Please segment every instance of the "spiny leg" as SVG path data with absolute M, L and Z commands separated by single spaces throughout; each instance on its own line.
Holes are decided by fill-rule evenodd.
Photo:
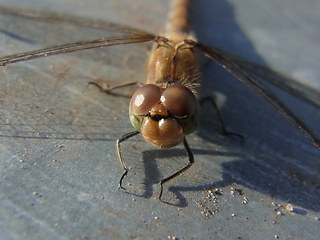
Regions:
M 122 185 L 122 182 L 125 176 L 127 175 L 128 171 L 126 164 L 122 158 L 121 154 L 120 143 L 140 133 L 139 131 L 134 131 L 123 135 L 122 137 L 118 138 L 116 144 L 118 157 L 122 167 L 123 167 L 124 171 L 124 172 L 120 179 L 118 188 L 125 189 Z M 91 82 L 87 83 L 90 85 L 90 84 L 98 87 L 99 89 L 107 94 L 119 95 L 117 94 L 112 93 L 112 89 L 113 90 L 120 88 L 134 85 L 138 84 L 142 84 L 141 83 L 132 81 L 133 82 L 128 82 L 114 86 L 109 88 L 101 85 L 96 82 Z
M 113 90 L 125 87 L 127 87 L 135 85 L 141 85 L 142 83 L 135 81 L 131 81 L 116 85 L 112 87 L 105 86 L 96 82 L 92 81 L 91 81 L 87 84 L 92 85 L 93 85 L 99 88 L 99 89 L 107 94 L 120 95 L 112 92 Z
M 159 200 L 162 201 L 161 196 L 162 198 L 163 188 L 163 184 L 169 181 L 178 176 L 187 170 L 193 165 L 194 161 L 193 153 L 192 152 L 185 138 L 184 139 L 183 143 L 185 148 L 187 151 L 189 159 L 189 161 L 188 165 L 181 169 L 175 173 L 166 178 L 162 179 L 159 184 L 160 184 L 160 189 Z
M 127 175 L 128 171 L 126 164 L 122 158 L 121 154 L 120 143 L 140 133 L 139 131 L 134 131 L 123 135 L 121 138 L 118 138 L 116 143 L 117 145 L 117 151 L 119 160 L 124 170 L 124 172 L 121 177 L 119 181 L 119 189 L 125 189 L 122 185 L 123 178 Z
M 243 142 L 244 138 L 241 134 L 229 131 L 228 131 L 224 122 L 224 120 L 220 111 L 217 105 L 214 100 L 211 96 L 205 96 L 207 97 L 203 97 L 200 101 L 200 105 L 201 105 L 206 101 L 210 101 L 210 102 L 214 108 L 216 112 L 220 123 L 221 129 L 223 134 L 227 136 L 233 135 L 239 137 Z

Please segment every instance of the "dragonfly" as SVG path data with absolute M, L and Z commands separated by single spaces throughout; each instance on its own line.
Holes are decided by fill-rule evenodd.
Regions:
M 281 115 L 304 134 L 316 147 L 320 149 L 320 140 L 299 118 L 270 91 L 263 85 L 255 79 L 253 75 L 260 76 L 269 80 L 274 84 L 301 98 L 301 99 L 319 108 L 319 102 L 317 94 L 313 94 L 313 99 L 301 93 L 299 87 L 290 87 L 283 82 L 284 76 L 263 66 L 248 62 L 240 58 L 200 43 L 190 32 L 188 18 L 189 0 L 175 0 L 166 33 L 162 35 L 156 35 L 124 26 L 120 28 L 111 24 L 104 27 L 117 28 L 128 35 L 80 41 L 33 51 L 5 56 L 0 58 L 0 66 L 4 68 L 7 65 L 19 62 L 60 54 L 95 48 L 108 47 L 117 45 L 141 43 L 153 43 L 149 61 L 147 79 L 144 85 L 137 89 L 132 96 L 129 107 L 129 118 L 135 130 L 125 134 L 117 139 L 117 152 L 119 160 L 124 171 L 119 181 L 119 188 L 123 189 L 123 179 L 128 173 L 128 168 L 121 152 L 121 143 L 134 136 L 141 134 L 146 141 L 159 148 L 170 148 L 180 144 L 184 146 L 188 155 L 188 164 L 184 167 L 171 175 L 159 181 L 160 191 L 158 199 L 162 200 L 163 185 L 188 170 L 194 163 L 194 156 L 185 136 L 192 133 L 197 129 L 200 107 L 200 103 L 205 99 L 198 99 L 197 93 L 199 86 L 200 69 L 197 56 L 202 54 L 219 65 L 261 96 L 267 102 Z M 137 84 L 135 81 L 108 88 L 92 82 L 107 93 L 112 93 L 113 90 Z M 41 16 L 38 20 L 59 22 L 68 21 L 72 24 L 80 24 L 73 19 L 60 19 L 59 17 Z M 227 134 L 235 134 L 227 131 L 221 116 L 217 110 L 223 132 Z M 99 28 L 105 23 L 87 23 Z M 218 110 L 213 98 L 209 98 L 212 104 Z M 5 9 L 4 13 L 10 13 L 9 9 Z

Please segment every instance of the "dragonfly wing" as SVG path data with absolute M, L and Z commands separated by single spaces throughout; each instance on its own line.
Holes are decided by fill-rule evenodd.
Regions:
M 69 13 L 67 14 L 44 10 L 41 11 L 28 8 L 15 7 L 3 6 L 0 5 L 0 14 L 5 15 L 14 16 L 15 18 L 19 18 L 33 20 L 39 22 L 46 22 L 60 24 L 76 25 L 76 26 L 92 28 L 101 29 L 118 32 L 136 34 L 145 35 L 149 33 L 131 27 L 115 23 L 107 22 L 105 21 L 81 16 L 81 17 Z
M 261 78 L 263 80 L 267 81 L 291 94 L 305 102 L 314 106 L 315 107 L 320 109 L 320 95 L 318 91 L 312 88 L 300 83 L 294 79 L 274 70 L 260 64 L 255 63 L 234 55 L 220 51 L 219 52 L 224 55 L 226 59 L 233 62 L 246 71 L 250 76 L 255 77 Z
M 4 67 L 0 67 L 1 88 L 0 92 L 1 98 L 1 117 L 0 136 L 5 137 L 27 138 L 78 139 L 104 139 L 115 139 L 124 129 L 110 130 L 105 126 L 115 126 L 114 119 L 119 113 L 119 106 L 113 110 L 114 104 L 109 103 L 109 99 L 96 88 L 88 85 L 89 81 L 106 82 L 110 87 L 129 80 L 138 81 L 144 79 L 143 71 L 147 62 L 146 53 L 150 44 L 126 44 L 153 40 L 153 35 L 149 34 L 144 35 L 116 33 L 104 30 L 72 25 L 52 23 L 18 18 L 12 16 L 0 14 L 0 32 L 3 39 L 3 43 L 0 50 L 2 55 L 11 55 L 6 57 L 1 57 L 2 64 L 11 63 L 17 60 L 22 64 L 9 64 Z M 43 59 L 49 53 L 56 54 L 90 48 L 97 48 L 86 51 L 79 51 L 72 54 L 59 55 Z M 127 95 L 134 89 L 129 88 L 124 90 Z M 125 44 L 120 47 L 110 47 L 118 44 Z M 106 46 L 107 48 L 101 50 L 98 46 Z M 38 59 L 38 61 L 24 61 L 22 60 Z M 60 46 L 47 48 L 47 47 L 62 44 Z M 131 129 L 129 124 L 125 131 Z M 127 114 L 122 119 L 127 120 Z M 21 54 L 10 54 L 16 52 Z
M 110 38 L 102 38 L 93 40 L 83 41 L 52 47 L 42 49 L 23 53 L 6 56 L 0 58 L 0 66 L 3 66 L 12 63 L 30 60 L 42 57 L 46 57 L 51 55 L 55 55 L 63 53 L 67 53 L 82 50 L 110 46 L 123 44 L 136 43 L 152 41 L 156 37 L 153 35 L 133 35 L 129 36 Z
M 17 18 L 20 18 L 36 22 L 45 22 L 53 24 L 73 25 L 79 27 L 93 28 L 111 31 L 115 31 L 119 33 L 126 33 L 129 35 L 109 38 L 99 38 L 91 40 L 79 41 L 75 42 L 28 52 L 0 57 L 0 66 L 16 62 L 25 61 L 41 57 L 82 50 L 101 47 L 124 44 L 146 42 L 154 39 L 154 35 L 129 27 L 118 24 L 110 23 L 103 21 L 80 17 L 68 14 L 64 14 L 48 11 L 41 11 L 23 8 L 0 6 L 0 15 Z
M 208 58 L 212 60 L 218 64 L 234 76 L 248 87 L 255 91 L 257 93 L 266 101 L 281 115 L 302 132 L 307 138 L 311 140 L 316 147 L 320 148 L 320 140 L 300 119 L 295 116 L 291 110 L 287 107 L 271 92 L 263 85 L 254 78 L 247 73 L 241 66 L 237 64 L 237 61 L 233 61 L 230 57 L 230 55 L 226 55 L 222 52 L 213 48 L 197 43 L 196 47 L 205 54 Z

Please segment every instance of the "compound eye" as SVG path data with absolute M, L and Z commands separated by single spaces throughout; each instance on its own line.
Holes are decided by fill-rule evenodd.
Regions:
M 154 105 L 160 101 L 161 93 L 161 91 L 159 87 L 153 84 L 147 84 L 136 90 L 136 91 L 133 95 L 130 102 L 130 107 L 129 107 L 131 112 L 136 115 L 146 115 L 152 107 Z
M 196 114 L 197 108 L 198 103 L 196 98 L 192 91 L 185 87 L 181 85 L 173 85 L 169 87 L 162 93 L 161 100 L 161 101 L 174 116 L 179 117 L 187 117 Z

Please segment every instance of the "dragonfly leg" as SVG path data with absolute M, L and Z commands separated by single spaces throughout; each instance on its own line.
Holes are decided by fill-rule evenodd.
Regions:
M 187 170 L 193 165 L 194 161 L 193 153 L 192 152 L 185 138 L 183 142 L 185 148 L 187 151 L 189 159 L 189 163 L 183 168 L 166 178 L 162 179 L 159 184 L 160 184 L 160 190 L 159 197 L 158 197 L 160 201 L 162 201 L 161 196 L 162 198 L 163 188 L 163 184 L 169 181 L 178 176 Z
M 220 111 L 216 103 L 212 97 L 210 96 L 205 96 L 207 97 L 203 97 L 200 101 L 200 105 L 204 104 L 205 101 L 210 101 L 210 102 L 214 108 L 216 112 L 220 123 L 221 129 L 223 134 L 227 136 L 233 135 L 239 137 L 243 142 L 244 138 L 241 134 L 233 132 L 227 130 L 224 120 Z
M 98 83 L 100 82 L 91 81 L 87 84 L 92 85 L 93 85 L 97 87 L 102 91 L 107 94 L 123 96 L 121 94 L 113 93 L 113 90 L 119 89 L 125 87 L 129 87 L 135 85 L 142 85 L 142 83 L 135 81 L 131 81 L 116 85 L 110 88 L 106 82 Z
M 130 132 L 117 139 L 116 145 L 117 147 L 117 152 L 119 160 L 124 170 L 124 172 L 121 177 L 119 183 L 119 189 L 126 189 L 122 186 L 122 182 L 124 178 L 127 174 L 128 173 L 128 169 L 126 165 L 126 164 L 122 158 L 121 154 L 120 143 L 140 133 L 139 131 L 132 131 L 134 132 Z

